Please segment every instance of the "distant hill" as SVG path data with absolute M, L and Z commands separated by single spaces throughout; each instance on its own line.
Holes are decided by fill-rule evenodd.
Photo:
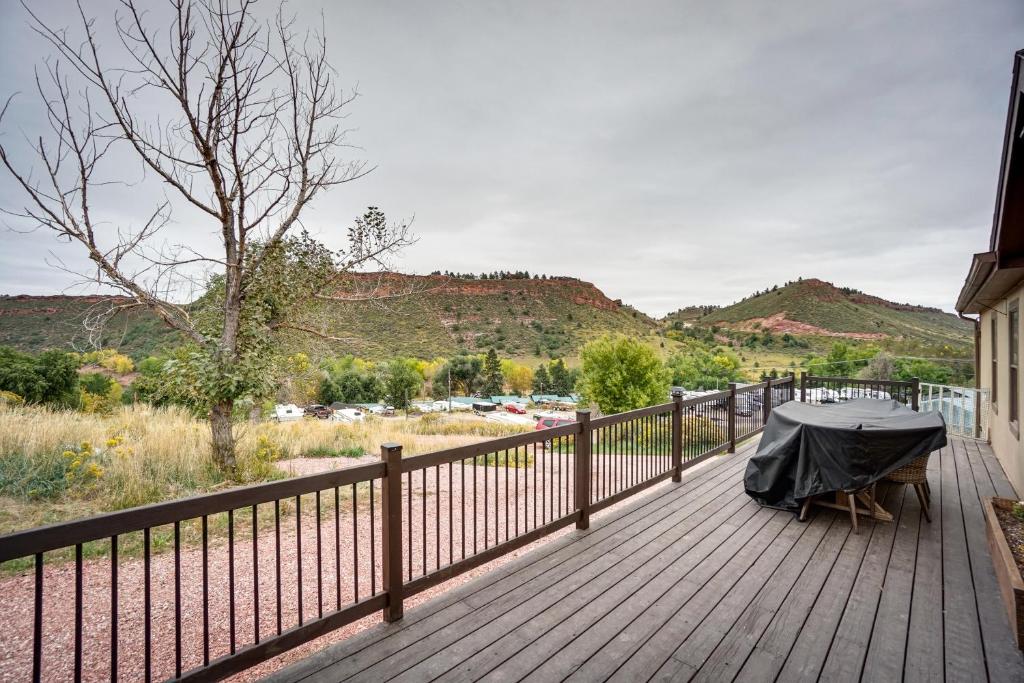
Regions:
M 314 355 L 350 353 L 376 359 L 405 355 L 426 358 L 451 355 L 461 350 L 476 352 L 495 346 L 504 356 L 573 356 L 588 339 L 610 332 L 644 336 L 658 331 L 658 322 L 607 296 L 591 283 L 568 277 L 487 279 L 468 279 L 439 275 L 361 274 L 346 281 L 335 294 L 344 297 L 358 297 L 370 290 L 386 298 L 372 301 L 322 302 L 316 316 L 316 327 L 333 336 L 345 338 L 345 342 L 325 341 L 304 334 L 289 340 L 289 348 L 308 350 Z M 34 352 L 48 348 L 89 347 L 85 321 L 109 300 L 102 297 L 36 296 L 0 296 L 0 344 Z M 178 336 L 142 308 L 117 314 L 104 329 L 101 346 L 118 348 L 138 359 L 177 342 Z
M 125 298 L 97 296 L 56 296 L 0 295 L 0 345 L 35 352 L 52 348 L 87 350 L 95 348 L 116 348 L 137 359 L 151 354 L 161 347 L 177 343 L 178 335 L 167 327 L 154 315 L 141 307 L 118 311 L 96 332 L 89 331 L 96 316 L 129 302 Z
M 828 336 L 867 340 L 900 339 L 916 340 L 929 343 L 973 344 L 972 325 L 954 315 L 935 308 L 893 302 L 849 288 L 842 288 L 818 279 L 804 279 L 753 295 L 731 305 L 711 310 L 697 317 L 693 317 L 695 306 L 667 316 L 667 322 L 678 320 L 691 324 L 714 325 L 745 331 L 765 329 L 782 334 Z
M 370 302 L 326 303 L 322 312 L 325 330 L 353 338 L 348 352 L 371 358 L 382 358 L 397 355 L 428 357 L 453 354 L 460 350 L 479 351 L 492 347 L 511 357 L 546 355 L 573 356 L 585 342 L 604 333 L 616 332 L 631 335 L 648 335 L 660 328 L 655 320 L 607 296 L 591 283 L 568 277 L 491 279 L 468 279 L 436 275 L 423 276 L 367 274 L 354 279 L 337 293 L 342 296 L 369 289 L 390 298 Z

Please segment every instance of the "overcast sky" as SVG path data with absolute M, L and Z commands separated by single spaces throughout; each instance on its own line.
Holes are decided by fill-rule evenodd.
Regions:
M 358 85 L 360 96 L 350 109 L 352 153 L 376 167 L 368 177 L 324 195 L 304 222 L 329 245 L 343 247 L 346 227 L 368 205 L 378 205 L 392 218 L 412 217 L 419 240 L 397 263 L 407 272 L 519 270 L 577 276 L 655 316 L 689 304 L 726 304 L 758 289 L 802 276 L 824 279 L 896 300 L 952 308 L 973 252 L 987 250 L 1014 50 L 1024 48 L 1024 2 L 1019 0 L 624 2 L 324 2 L 293 0 L 289 5 L 312 24 L 324 13 L 333 64 L 346 87 Z M 0 256 L 0 293 L 62 292 L 72 278 L 44 263 L 50 250 L 73 266 L 85 263 L 80 250 L 62 246 L 49 234 L 3 232 Z M 32 67 L 50 54 L 45 43 L 26 29 L 26 14 L 15 2 L 3 2 L 0 20 L 0 92 L 31 91 Z M 29 94 L 16 100 L 3 127 L 5 144 L 42 131 Z M 182 219 L 172 227 L 176 237 L 193 244 L 215 245 L 215 228 Z M 122 195 L 109 212 L 128 222 L 140 222 L 153 197 Z M 0 203 L 17 209 L 21 199 L 7 175 L 1 175 Z M 49 2 L 46 16 L 72 26 L 73 17 Z M 86 1 L 85 5 L 103 17 L 114 2 Z

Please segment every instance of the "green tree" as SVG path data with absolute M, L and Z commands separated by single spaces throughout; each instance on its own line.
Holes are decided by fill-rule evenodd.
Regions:
M 471 395 L 480 387 L 483 362 L 480 356 L 463 354 L 449 359 L 437 372 L 434 378 L 434 385 L 441 388 L 443 395 L 447 395 L 448 378 L 450 373 L 452 389 L 453 394 L 461 392 L 465 395 Z M 435 389 L 435 395 L 440 393 Z
M 347 403 L 370 403 L 379 401 L 385 392 L 380 376 L 369 363 L 350 355 L 323 362 L 324 376 L 320 384 L 319 394 L 321 402 L 328 404 L 336 402 Z
M 724 350 L 709 351 L 700 347 L 686 351 L 672 354 L 667 362 L 672 384 L 694 390 L 723 388 L 730 382 L 737 381 L 740 377 L 740 360 L 731 352 Z
M 65 406 L 73 405 L 77 402 L 78 382 L 78 362 L 73 355 L 57 350 L 44 351 L 37 356 L 19 352 L 7 347 L 0 347 L 0 390 L 12 392 L 20 396 L 28 403 L 47 403 Z
M 395 358 L 385 364 L 382 374 L 385 401 L 397 408 L 403 409 L 408 407 L 411 399 L 417 396 L 423 385 L 423 377 L 418 370 L 418 363 L 415 359 L 403 358 Z
M 568 395 L 574 391 L 577 374 L 569 370 L 562 359 L 556 359 L 550 363 L 549 367 L 550 385 L 550 392 L 562 396 Z
M 532 385 L 533 393 L 542 394 L 550 393 L 551 381 L 546 366 L 541 363 L 534 374 Z
M 893 379 L 906 381 L 916 377 L 923 382 L 939 384 L 949 384 L 954 374 L 951 368 L 931 361 L 920 359 L 896 359 Z
M 637 340 L 621 336 L 605 336 L 587 344 L 581 351 L 582 368 L 580 383 L 584 403 L 595 404 L 606 414 L 621 412 L 668 401 L 669 374 L 661 361 L 653 350 Z
M 490 348 L 484 360 L 482 372 L 482 391 L 485 396 L 500 395 L 503 391 L 505 379 L 502 370 L 501 363 L 494 348 Z

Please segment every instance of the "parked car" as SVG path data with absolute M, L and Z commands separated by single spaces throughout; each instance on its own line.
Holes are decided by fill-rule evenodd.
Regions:
M 342 409 L 335 410 L 331 418 L 334 421 L 351 423 L 363 421 L 365 416 L 361 410 L 353 408 L 340 408 Z
M 284 422 L 301 420 L 304 415 L 304 411 L 295 404 L 277 404 L 274 408 L 273 420 L 280 422 Z
M 574 424 L 576 422 L 571 419 L 555 417 L 542 417 L 536 421 L 535 430 L 540 430 Z
M 304 416 L 314 417 L 318 419 L 329 419 L 333 412 L 331 408 L 327 406 L 319 404 L 311 404 L 304 409 Z
M 525 406 L 515 403 L 505 403 L 505 410 L 510 413 L 521 415 L 525 415 L 527 411 L 526 410 Z

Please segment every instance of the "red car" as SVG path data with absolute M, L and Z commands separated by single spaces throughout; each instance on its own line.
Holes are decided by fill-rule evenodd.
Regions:
M 506 403 L 505 406 L 505 410 L 510 413 L 524 415 L 526 414 L 526 409 L 522 405 L 514 403 Z
M 574 424 L 576 422 L 570 419 L 553 417 L 544 417 L 537 420 L 535 427 L 535 430 L 541 430 L 554 427 L 557 427 Z

